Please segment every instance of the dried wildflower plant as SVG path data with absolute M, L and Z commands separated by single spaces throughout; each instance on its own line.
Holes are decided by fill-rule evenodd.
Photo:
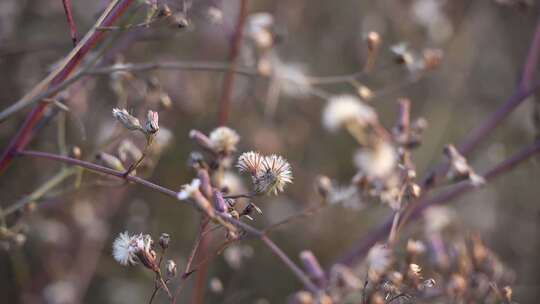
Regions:
M 327 176 L 318 176 L 316 188 L 326 205 L 337 205 L 358 210 L 375 201 L 391 207 L 391 225 L 386 242 L 379 234 L 368 235 L 376 244 L 366 248 L 366 262 L 353 266 L 337 263 L 327 268 L 322 266 L 313 251 L 305 250 L 299 254 L 300 268 L 267 236 L 274 226 L 261 230 L 247 224 L 262 214 L 262 210 L 254 200 L 264 200 L 266 195 L 281 195 L 293 180 L 292 167 L 284 157 L 274 154 L 266 156 L 254 151 L 241 151 L 239 132 L 225 125 L 229 109 L 225 97 L 220 103 L 220 126 L 207 133 L 193 129 L 188 135 L 197 147 L 189 156 L 188 167 L 194 172 L 191 181 L 174 191 L 143 179 L 137 170 L 155 167 L 158 157 L 175 135 L 160 124 L 159 112 L 147 109 L 170 110 L 174 101 L 154 74 L 140 79 L 135 72 L 173 66 L 158 64 L 141 65 L 126 63 L 119 55 L 112 66 L 78 74 L 78 77 L 109 73 L 110 86 L 119 101 L 111 114 L 128 131 L 104 139 L 105 147 L 89 153 L 76 146 L 67 150 L 59 139 L 61 155 L 25 151 L 28 135 L 43 111 L 32 111 L 29 122 L 7 150 L 0 168 L 14 156 L 32 156 L 57 160 L 119 179 L 123 183 L 137 184 L 172 197 L 197 209 L 201 215 L 200 231 L 184 271 L 179 273 L 177 262 L 165 257 L 170 247 L 171 236 L 163 233 L 156 244 L 148 234 L 120 233 L 112 245 L 112 257 L 123 266 L 141 265 L 155 274 L 153 298 L 159 290 L 164 290 L 172 301 L 176 302 L 168 287 L 173 280 L 179 280 L 178 294 L 189 276 L 200 270 L 204 279 L 204 264 L 221 254 L 230 268 L 237 270 L 244 266 L 244 260 L 254 256 L 252 247 L 235 243 L 249 237 L 258 237 L 300 280 L 307 290 L 300 290 L 291 297 L 291 303 L 424 303 L 434 299 L 459 303 L 512 303 L 513 272 L 505 267 L 496 255 L 474 234 L 467 237 L 456 227 L 451 211 L 442 207 L 426 208 L 424 214 L 424 235 L 405 240 L 398 238 L 403 226 L 426 207 L 419 199 L 434 183 L 416 183 L 417 174 L 412 155 L 422 144 L 427 122 L 423 117 L 411 119 L 411 101 L 401 97 L 397 102 L 398 113 L 395 125 L 387 129 L 380 120 L 376 102 L 386 92 L 365 84 L 362 76 L 374 74 L 379 53 L 384 51 L 381 34 L 372 31 L 365 35 L 365 64 L 362 71 L 351 75 L 323 77 L 310 77 L 304 64 L 287 62 L 280 55 L 279 25 L 271 14 L 262 12 L 246 16 L 245 1 L 242 1 L 230 56 L 232 64 L 202 66 L 203 70 L 220 70 L 232 75 L 238 73 L 267 78 L 265 112 L 267 118 L 274 118 L 280 97 L 303 99 L 315 97 L 324 101 L 320 115 L 322 127 L 332 133 L 345 131 L 352 137 L 351 164 L 356 171 L 348 183 L 339 183 Z M 178 28 L 190 27 L 188 13 L 192 1 L 182 1 L 182 9 L 174 7 L 170 1 L 147 0 L 140 2 L 146 9 L 145 22 L 123 26 L 96 26 L 89 32 L 130 29 L 165 24 Z M 401 43 L 390 47 L 395 63 L 406 71 L 406 85 L 440 66 L 444 54 L 441 50 L 427 48 L 420 51 Z M 472 169 L 464 155 L 451 144 L 443 149 L 449 165 L 449 170 L 442 170 L 450 182 L 465 181 L 476 187 L 487 181 Z M 26 239 L 23 228 L 17 225 L 8 228 L 4 218 L 25 206 L 30 211 L 43 192 L 41 188 L 13 208 L 0 211 L 0 243 L 2 247 L 22 246 Z M 221 244 L 214 255 L 196 265 L 192 265 L 197 252 L 211 233 Z M 212 3 L 204 15 L 214 24 L 224 24 L 224 12 Z M 68 176 L 77 176 L 74 189 L 80 189 L 83 171 L 62 167 L 58 184 Z M 67 77 L 80 58 L 75 55 L 67 60 L 55 80 Z M 353 92 L 328 93 L 322 84 L 347 84 Z M 226 283 L 214 277 L 210 282 L 211 290 L 221 297 Z M 130 135 L 138 132 L 145 136 L 146 142 L 144 149 L 138 147 Z M 245 189 L 235 169 L 250 176 L 251 191 Z M 233 78 L 225 77 L 223 97 L 229 95 L 234 85 Z M 45 99 L 39 106 L 50 103 L 64 110 L 63 99 L 52 101 Z M 96 164 L 85 160 L 85 153 L 95 157 Z M 528 1 L 496 1 L 511 5 Z M 46 83 L 46 87 L 61 87 L 63 83 Z M 141 100 L 134 109 L 129 102 L 134 99 Z M 133 113 L 145 113 L 145 119 L 140 120 Z M 102 223 L 93 213 L 90 222 Z M 109 180 L 97 179 L 98 184 L 108 184 Z M 292 216 L 275 225 L 293 220 Z M 535 66 L 534 57 L 527 67 Z M 526 84 L 523 91 L 532 90 Z M 110 208 L 104 208 L 107 217 Z

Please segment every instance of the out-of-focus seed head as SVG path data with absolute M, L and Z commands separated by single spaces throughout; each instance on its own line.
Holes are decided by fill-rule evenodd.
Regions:
M 166 267 L 166 274 L 168 278 L 172 278 L 176 276 L 177 274 L 177 264 L 172 260 L 167 260 L 165 267 Z
M 316 177 L 316 182 L 315 186 L 318 193 L 324 198 L 328 198 L 328 196 L 333 190 L 333 185 L 331 180 L 328 176 L 320 175 Z
M 380 35 L 376 32 L 372 31 L 373 32 L 369 32 L 366 37 L 367 46 L 369 51 L 372 52 L 376 50 L 380 47 L 381 41 Z
M 322 120 L 323 126 L 330 131 L 334 132 L 350 123 L 355 123 L 361 126 L 363 126 L 374 123 L 378 120 L 377 114 L 373 108 L 366 104 L 356 97 L 352 95 L 338 95 L 330 98 L 324 110 L 323 109 Z
M 199 179 L 193 179 L 191 183 L 183 185 L 181 191 L 178 192 L 177 196 L 179 200 L 186 200 L 193 197 L 194 193 L 196 192 L 200 192 L 199 190 L 200 184 L 201 184 Z
M 222 282 L 219 278 L 215 277 L 213 277 L 210 281 L 209 286 L 210 284 L 210 289 L 213 293 L 220 294 L 224 291 L 224 287 Z
M 354 161 L 358 169 L 370 178 L 382 178 L 387 176 L 395 169 L 397 162 L 397 156 L 396 149 L 388 141 L 379 141 L 372 147 L 361 148 L 354 156 Z
M 292 304 L 314 304 L 315 302 L 313 295 L 310 292 L 306 291 L 299 291 L 295 293 L 289 303 Z
M 391 252 L 387 245 L 383 244 L 377 244 L 372 247 L 368 253 L 367 258 L 367 262 L 369 266 L 369 273 L 372 280 L 377 280 L 379 276 L 385 272 L 392 263 L 392 259 Z
M 222 126 L 224 127 L 219 127 L 215 129 L 210 133 L 209 138 L 211 147 L 218 153 L 229 154 L 235 151 L 240 138 L 237 132 L 230 128 Z

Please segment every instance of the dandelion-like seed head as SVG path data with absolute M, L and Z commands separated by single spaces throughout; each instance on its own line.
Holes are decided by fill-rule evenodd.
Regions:
M 330 131 L 334 132 L 348 123 L 357 123 L 362 126 L 378 121 L 377 114 L 373 108 L 363 102 L 358 98 L 352 95 L 338 95 L 330 98 L 324 110 L 323 109 L 322 122 L 323 126 Z
M 266 193 L 274 193 L 276 196 L 278 192 L 282 192 L 286 184 L 292 183 L 292 172 L 290 164 L 282 157 L 278 155 L 273 154 L 264 158 L 263 165 L 263 171 L 257 176 L 256 189 L 257 192 Z
M 201 183 L 199 179 L 193 179 L 191 183 L 183 185 L 181 191 L 178 192 L 177 197 L 180 200 L 186 200 L 189 198 L 191 198 L 196 191 L 199 191 L 199 186 L 200 188 Z
M 135 235 L 130 236 L 128 232 L 123 232 L 117 237 L 113 243 L 113 256 L 116 261 L 122 265 L 126 266 L 130 265 L 134 265 L 141 261 L 147 266 L 144 256 L 148 256 L 151 257 L 155 255 L 152 249 L 152 244 L 153 242 L 150 236 L 141 234 Z
M 254 176 L 258 175 L 262 171 L 264 159 L 264 157 L 258 153 L 253 151 L 243 153 L 238 160 L 237 166 L 241 172 L 246 172 Z
M 286 184 L 292 183 L 292 172 L 290 164 L 282 157 L 278 155 L 263 156 L 256 152 L 251 151 L 245 153 L 240 156 L 237 166 L 241 171 L 249 173 L 252 177 L 252 180 L 255 187 L 254 191 L 257 193 L 272 193 L 276 194 L 283 191 Z
M 213 149 L 219 153 L 224 153 L 228 154 L 235 151 L 240 138 L 236 131 L 230 128 L 226 127 L 218 127 L 211 132 L 209 136 L 210 142 Z

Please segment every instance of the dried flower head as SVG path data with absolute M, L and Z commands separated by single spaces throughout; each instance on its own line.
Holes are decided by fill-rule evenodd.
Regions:
M 257 178 L 257 182 L 255 184 L 257 192 L 265 193 L 269 193 L 273 192 L 276 196 L 278 192 L 283 192 L 285 184 L 292 183 L 292 173 L 290 164 L 282 157 L 278 155 L 273 154 L 264 158 L 263 165 L 263 170 Z
M 361 148 L 354 156 L 354 161 L 359 170 L 369 177 L 375 178 L 379 178 L 387 176 L 395 169 L 397 161 L 397 154 L 395 149 L 388 141 L 380 141 L 372 147 Z
M 131 236 L 126 232 L 122 232 L 115 240 L 113 244 L 113 258 L 119 263 L 124 266 L 137 264 L 137 262 L 141 262 L 146 267 L 154 271 L 158 270 L 156 263 L 156 255 L 152 247 L 153 242 L 150 236 L 141 234 Z
M 322 119 L 323 126 L 330 131 L 336 131 L 340 128 L 350 123 L 355 123 L 364 126 L 377 121 L 377 114 L 373 108 L 363 102 L 358 98 L 352 95 L 338 95 L 330 98 L 323 112 Z
M 271 29 L 274 23 L 274 19 L 272 15 L 268 13 L 256 13 L 249 16 L 246 23 L 245 32 L 246 36 L 253 41 L 258 48 L 263 49 L 267 49 L 273 45 L 273 35 Z
M 236 147 L 238 143 L 240 138 L 236 131 L 230 128 L 222 126 L 224 127 L 219 127 L 213 130 L 209 135 L 210 144 L 213 149 L 218 153 L 222 153 L 229 154 L 232 152 L 236 151 Z
M 247 172 L 253 176 L 257 176 L 262 170 L 264 159 L 264 157 L 258 153 L 253 151 L 243 153 L 238 160 L 237 166 L 241 172 Z
M 485 179 L 481 176 L 476 173 L 468 163 L 466 158 L 451 144 L 447 144 L 444 149 L 444 153 L 449 160 L 451 167 L 446 176 L 450 179 L 459 179 L 468 178 L 473 186 L 481 186 L 485 184 Z
M 147 134 L 153 134 L 159 131 L 159 114 L 156 112 L 152 111 L 148 111 L 147 115 L 147 119 L 144 130 Z
M 200 187 L 201 183 L 199 179 L 193 179 L 191 183 L 183 185 L 181 191 L 178 192 L 177 197 L 180 200 L 187 200 L 187 199 L 192 197 L 194 192 L 198 192 Z
M 125 127 L 129 130 L 138 130 L 142 131 L 143 129 L 138 119 L 130 114 L 128 112 L 126 109 L 122 109 L 114 108 L 112 111 L 113 117 L 117 120 Z

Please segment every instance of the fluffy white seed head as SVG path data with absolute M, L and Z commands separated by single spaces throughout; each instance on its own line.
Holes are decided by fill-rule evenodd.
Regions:
M 113 256 L 116 261 L 122 265 L 126 266 L 129 265 L 135 265 L 138 261 L 138 254 L 141 252 L 151 252 L 152 241 L 149 235 L 142 235 L 142 234 L 130 236 L 128 232 L 123 232 L 117 237 L 113 243 Z
M 378 121 L 377 114 L 372 107 L 364 103 L 358 98 L 352 95 L 338 95 L 330 98 L 322 114 L 322 123 L 324 127 L 330 131 L 334 132 L 348 123 L 357 123 L 362 126 Z
M 226 127 L 218 127 L 211 132 L 209 136 L 212 148 L 219 153 L 225 153 L 227 154 L 236 151 L 236 147 L 240 139 L 239 135 L 233 129 Z
M 199 189 L 201 183 L 199 179 L 193 179 L 191 183 L 183 185 L 181 191 L 178 192 L 177 197 L 180 200 L 187 200 L 187 199 L 192 197 L 193 193 L 200 190 Z
M 263 156 L 256 152 L 251 151 L 242 154 L 239 158 L 237 166 L 240 171 L 249 173 L 251 175 L 253 184 L 254 184 L 256 193 L 272 193 L 276 194 L 283 191 L 286 184 L 292 183 L 292 172 L 290 164 L 282 157 L 277 155 Z
M 283 192 L 285 184 L 292 183 L 292 172 L 290 164 L 282 157 L 276 154 L 265 157 L 263 163 L 263 169 L 262 173 L 257 177 L 258 183 L 256 183 L 256 191 L 264 193 L 274 193 L 276 196 L 278 192 Z
M 246 172 L 252 175 L 257 175 L 262 171 L 263 165 L 264 157 L 258 153 L 253 151 L 243 153 L 238 160 L 237 166 L 241 172 Z
M 360 171 L 370 177 L 377 178 L 388 176 L 395 168 L 397 161 L 397 154 L 395 148 L 389 143 L 385 141 L 381 141 L 373 147 L 365 148 L 362 149 L 357 152 L 354 157 L 354 163 Z

